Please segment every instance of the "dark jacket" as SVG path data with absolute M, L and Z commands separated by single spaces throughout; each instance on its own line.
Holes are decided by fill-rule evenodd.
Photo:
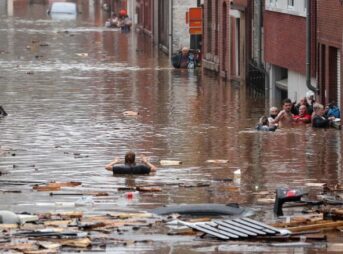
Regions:
M 327 118 L 317 115 L 315 115 L 312 120 L 312 127 L 319 128 L 326 128 L 330 127 L 330 120 L 327 119 Z

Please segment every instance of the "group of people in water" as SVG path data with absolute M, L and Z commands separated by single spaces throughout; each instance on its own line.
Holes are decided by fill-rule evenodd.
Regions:
M 172 59 L 172 66 L 173 64 L 174 68 L 178 68 L 193 69 L 199 65 L 200 57 L 200 51 L 198 50 L 190 49 L 187 47 L 183 47 L 180 51 L 173 55 L 171 61 Z
M 314 94 L 309 93 L 309 95 L 301 99 L 300 99 L 299 103 L 294 103 L 289 99 L 285 99 L 282 104 L 282 109 L 279 113 L 278 107 L 271 107 L 269 117 L 265 116 L 261 117 L 256 127 L 257 130 L 266 131 L 274 131 L 278 128 L 291 127 L 297 124 L 311 124 L 315 128 L 327 128 L 333 125 L 334 121 L 340 121 L 340 111 L 335 102 L 331 102 L 330 104 L 325 107 L 319 103 L 314 101 Z
M 128 15 L 127 14 L 126 10 L 121 10 L 118 16 L 113 13 L 112 12 L 111 18 L 110 18 L 106 21 L 105 26 L 108 27 L 121 28 L 121 31 L 124 32 L 128 32 L 131 30 L 132 22 Z

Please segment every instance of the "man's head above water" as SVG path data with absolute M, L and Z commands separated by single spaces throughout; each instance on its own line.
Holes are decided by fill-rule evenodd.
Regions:
M 189 52 L 189 48 L 185 47 L 183 47 L 181 51 L 182 51 L 182 54 L 188 54 Z
M 135 153 L 131 151 L 130 151 L 126 153 L 125 156 L 125 164 L 134 164 L 135 162 Z

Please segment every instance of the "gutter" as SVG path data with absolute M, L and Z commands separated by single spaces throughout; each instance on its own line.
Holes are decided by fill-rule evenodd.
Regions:
M 315 93 L 317 93 L 319 90 L 311 84 L 311 13 L 310 9 L 311 5 L 311 1 L 309 0 L 307 0 L 306 13 L 306 82 L 307 88 Z

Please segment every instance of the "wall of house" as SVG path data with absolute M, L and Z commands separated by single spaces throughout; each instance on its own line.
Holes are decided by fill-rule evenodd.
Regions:
M 293 101 L 297 101 L 298 103 L 300 99 L 306 96 L 306 91 L 307 93 L 308 89 L 304 84 L 306 84 L 306 75 L 291 71 L 288 71 L 288 97 Z M 316 79 L 312 77 L 311 83 L 312 85 L 316 86 Z
M 4 1 L 0 1 L 0 15 L 6 15 L 7 13 L 8 8 L 7 5 L 8 7 L 8 2 L 9 2 L 11 1 L 6 1 L 2 0 Z
M 343 74 L 342 70 L 343 60 L 342 54 L 343 50 L 343 5 L 342 1 L 328 0 L 326 1 L 317 1 L 317 11 L 318 15 L 317 24 L 318 46 L 321 50 L 319 53 L 320 66 L 322 66 L 319 70 L 320 87 L 322 88 L 322 99 L 323 103 L 327 103 L 335 98 L 340 99 L 340 107 L 343 107 L 343 99 L 341 95 L 343 94 L 342 80 Z M 337 88 L 340 88 L 340 94 L 338 93 Z M 337 57 L 337 51 L 341 58 Z M 337 71 L 341 73 L 337 75 Z
M 152 35 L 153 29 L 153 4 L 154 6 L 153 0 L 137 0 L 137 3 L 136 8 L 138 13 L 137 22 L 138 27 L 146 33 Z
M 296 15 L 305 17 L 306 15 L 306 1 L 304 0 L 295 0 L 293 1 L 293 5 L 289 5 L 290 1 L 286 0 L 266 0 L 265 2 L 266 6 L 266 10 L 268 10 L 287 14 L 292 15 Z
M 305 74 L 306 70 L 306 22 L 305 18 L 291 15 L 287 15 L 277 12 L 265 11 L 264 16 L 264 44 L 265 61 L 272 64 L 277 65 L 290 70 Z

